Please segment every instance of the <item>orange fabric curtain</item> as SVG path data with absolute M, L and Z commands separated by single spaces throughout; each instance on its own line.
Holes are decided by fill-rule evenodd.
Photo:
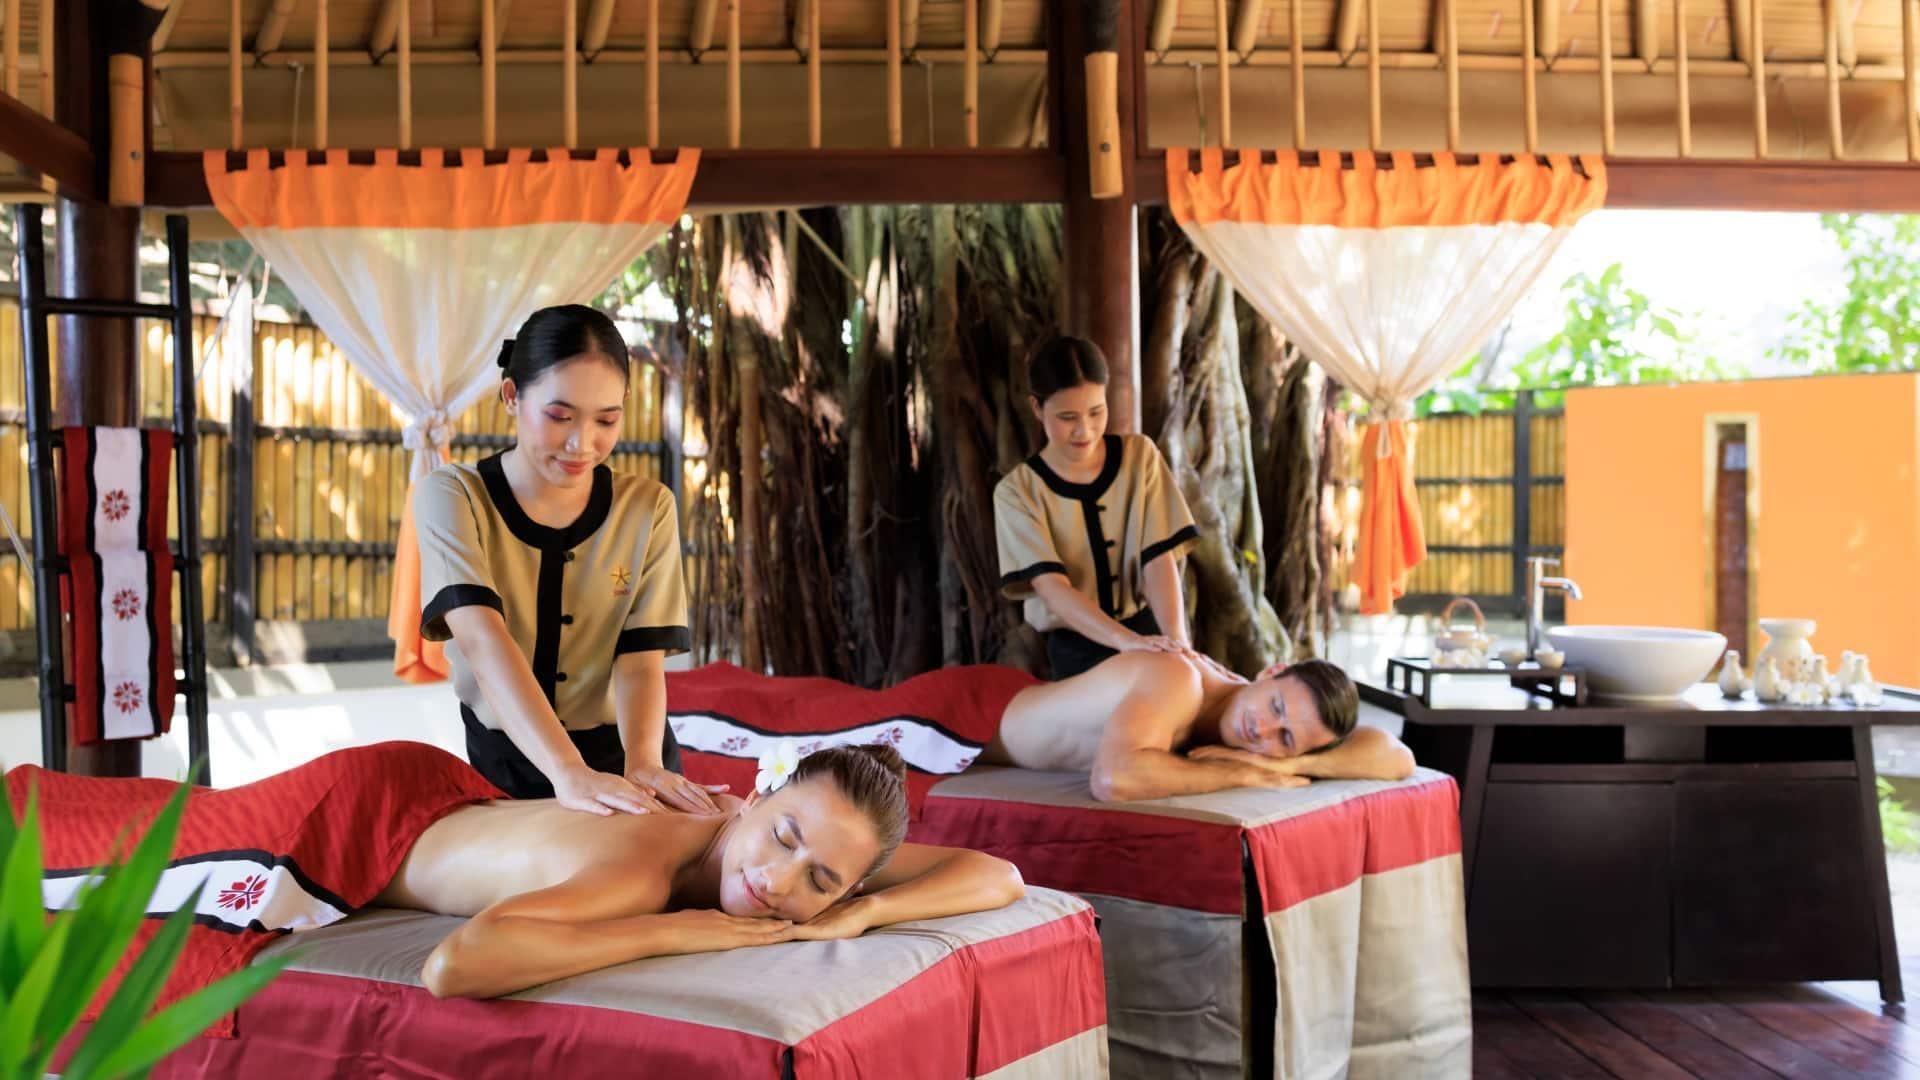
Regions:
M 1540 274 L 1573 224 L 1605 199 L 1604 165 L 1596 158 L 1522 157 L 1509 161 L 1485 154 L 1470 166 L 1443 152 L 1420 166 L 1409 153 L 1395 153 L 1384 168 L 1370 152 L 1318 155 L 1311 164 L 1298 152 L 1281 151 L 1271 163 L 1250 152 L 1229 168 L 1220 149 L 1203 150 L 1196 170 L 1189 150 L 1167 152 L 1170 208 L 1195 247 L 1228 277 L 1244 298 L 1311 358 L 1372 407 L 1365 436 L 1363 505 L 1353 578 L 1360 585 L 1362 613 L 1387 613 L 1426 552 L 1405 426 L 1415 399 L 1452 371 L 1491 334 Z

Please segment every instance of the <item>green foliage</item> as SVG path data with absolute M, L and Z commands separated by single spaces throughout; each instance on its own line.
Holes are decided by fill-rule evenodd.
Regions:
M 1819 299 L 1809 300 L 1790 319 L 1789 336 L 1773 354 L 1806 370 L 1820 372 L 1911 370 L 1920 366 L 1920 215 L 1822 214 L 1821 226 L 1834 238 L 1846 260 L 1847 290 L 1837 303 Z
M 1896 795 L 1894 787 L 1887 777 L 1877 777 L 1877 788 L 1883 840 L 1887 850 L 1895 852 L 1911 852 L 1920 851 L 1920 831 L 1916 827 L 1913 813 Z
M 125 953 L 146 918 L 147 902 L 169 860 L 189 789 L 182 784 L 125 863 L 96 870 L 73 907 L 48 920 L 43 911 L 41 848 L 36 796 L 30 794 L 22 821 L 16 827 L 10 805 L 0 815 L 0 1003 L 0 1078 L 34 1080 L 46 1074 L 54 1054 Z M 130 968 L 61 1073 L 65 1080 L 95 1080 L 140 1075 L 276 978 L 289 957 L 249 967 L 148 1016 L 185 943 L 199 889 L 180 910 L 168 916 Z

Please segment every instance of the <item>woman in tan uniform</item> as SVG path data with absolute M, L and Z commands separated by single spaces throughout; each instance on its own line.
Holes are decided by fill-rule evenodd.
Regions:
M 1046 434 L 1043 449 L 1007 474 L 995 489 L 995 512 L 1003 594 L 1023 602 L 1026 621 L 1045 636 L 1053 679 L 1067 679 L 1124 650 L 1179 652 L 1189 649 L 1179 558 L 1199 537 L 1172 473 L 1150 439 L 1140 434 L 1107 435 L 1106 363 L 1097 346 L 1083 338 L 1058 337 L 1040 347 L 1029 362 L 1031 404 Z
M 665 722 L 664 659 L 690 647 L 675 500 L 664 484 L 612 471 L 604 464 L 618 440 L 628 384 L 627 346 L 610 319 L 589 307 L 573 305 L 536 311 L 501 351 L 502 399 L 517 425 L 515 446 L 474 464 L 448 464 L 422 480 L 412 500 L 421 551 L 422 637 L 449 642 L 446 653 L 466 729 L 469 760 L 489 781 L 517 799 L 554 798 L 566 808 L 600 814 L 670 809 L 713 813 L 717 807 L 705 789 L 678 775 L 678 748 Z

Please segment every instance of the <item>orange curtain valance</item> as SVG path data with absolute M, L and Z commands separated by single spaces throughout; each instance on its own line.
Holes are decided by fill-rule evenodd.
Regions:
M 618 165 L 619 149 L 600 149 L 593 159 L 573 160 L 565 149 L 549 151 L 545 161 L 531 161 L 532 150 L 510 149 L 505 163 L 486 164 L 481 149 L 460 149 L 456 166 L 440 150 L 421 150 L 419 165 L 401 165 L 396 149 L 376 150 L 373 163 L 353 164 L 344 150 L 285 152 L 283 165 L 272 167 L 267 150 L 249 151 L 245 168 L 229 169 L 226 151 L 206 151 L 203 161 L 211 195 L 223 214 L 238 228 L 492 228 L 555 223 L 670 225 L 684 211 L 699 161 L 699 149 L 681 148 L 672 164 L 654 164 L 645 148 L 629 151 L 629 164 Z
M 1170 207 L 1181 225 L 1223 222 L 1280 225 L 1327 225 L 1355 228 L 1479 225 L 1509 223 L 1567 226 L 1603 203 L 1606 190 L 1604 165 L 1598 157 L 1580 156 L 1578 172 L 1568 155 L 1550 155 L 1544 165 L 1529 154 L 1504 163 L 1494 154 L 1481 155 L 1474 165 L 1461 165 L 1452 153 L 1434 153 L 1432 165 L 1417 165 L 1411 152 L 1393 152 L 1391 168 L 1382 168 L 1371 153 L 1358 152 L 1345 164 L 1337 153 L 1323 152 L 1315 164 L 1304 163 L 1298 151 L 1279 151 L 1276 162 L 1263 162 L 1255 152 L 1246 151 L 1237 164 L 1227 167 L 1220 148 L 1202 149 L 1200 170 L 1193 170 L 1187 149 L 1169 149 L 1167 161 Z

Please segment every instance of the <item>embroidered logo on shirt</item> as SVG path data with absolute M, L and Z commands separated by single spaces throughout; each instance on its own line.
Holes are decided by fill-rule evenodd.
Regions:
M 630 570 L 622 565 L 616 565 L 610 574 L 614 588 L 613 596 L 629 595 L 632 578 L 632 574 Z

